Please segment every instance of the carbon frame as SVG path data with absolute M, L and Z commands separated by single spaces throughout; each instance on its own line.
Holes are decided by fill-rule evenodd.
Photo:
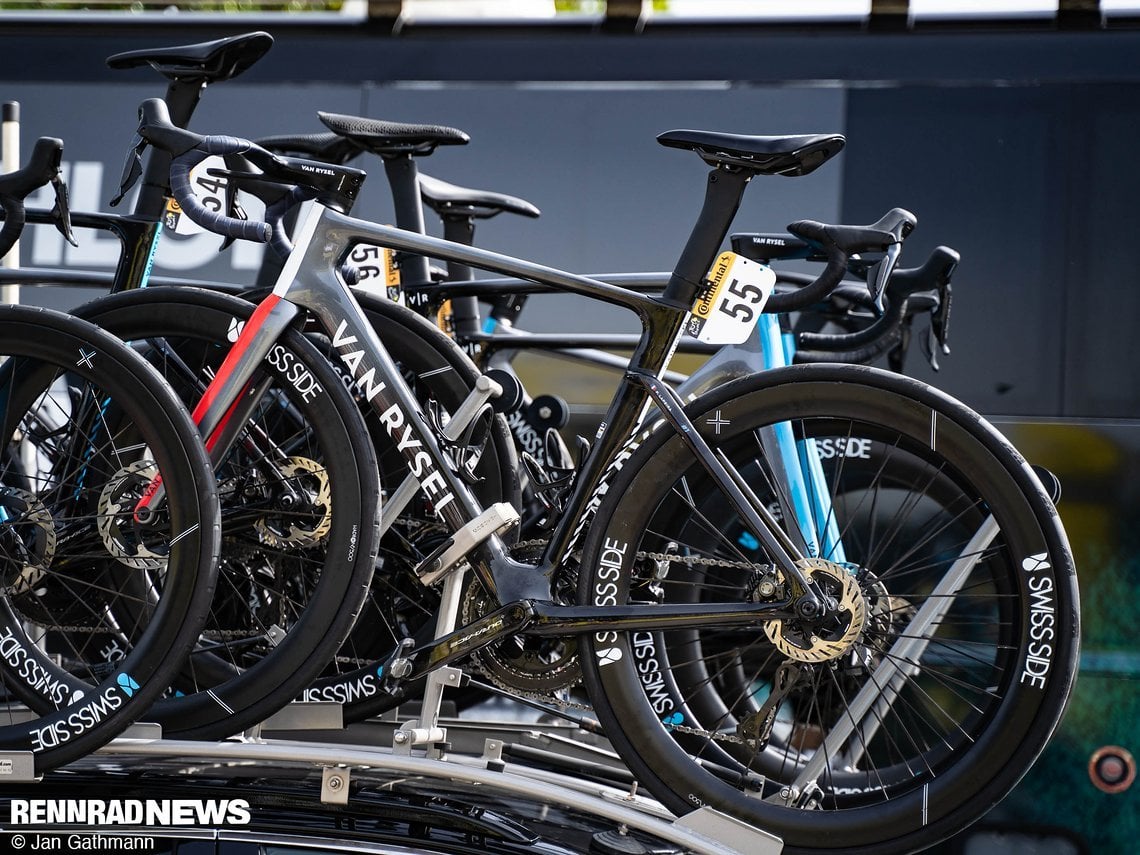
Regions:
M 660 628 L 719 620 L 744 623 L 788 617 L 790 602 L 709 607 L 633 606 L 614 609 L 551 606 L 550 575 L 571 551 L 604 491 L 607 472 L 625 461 L 635 446 L 632 435 L 647 407 L 654 404 L 686 441 L 784 571 L 799 581 L 803 574 L 795 562 L 800 553 L 759 502 L 745 492 L 688 422 L 674 393 L 658 378 L 675 349 L 689 306 L 637 293 L 601 282 L 506 256 L 348 217 L 312 201 L 302 208 L 293 251 L 282 270 L 272 294 L 259 304 L 194 414 L 215 455 L 223 454 L 234 423 L 240 424 L 244 392 L 278 335 L 305 309 L 317 318 L 361 392 L 388 430 L 444 523 L 455 532 L 483 510 L 449 463 L 419 405 L 338 272 L 342 257 L 358 242 L 389 246 L 395 249 L 460 262 L 615 304 L 638 314 L 644 330 L 591 454 L 586 461 L 538 566 L 513 561 L 499 537 L 489 538 L 472 557 L 474 566 L 503 604 L 529 601 L 522 612 L 479 637 L 471 648 L 538 622 L 545 631 L 590 632 L 624 619 Z M 464 644 L 446 657 L 450 660 L 468 651 Z M 803 589 L 813 593 L 814 584 L 804 577 Z

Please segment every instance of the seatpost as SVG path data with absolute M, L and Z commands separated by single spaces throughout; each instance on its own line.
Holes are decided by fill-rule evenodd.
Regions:
M 457 339 L 463 341 L 480 332 L 478 299 L 473 296 L 451 297 L 451 313 L 454 332 Z M 443 237 L 447 240 L 470 246 L 474 243 L 475 224 L 473 215 L 469 212 L 450 212 L 442 215 L 444 227 Z M 448 280 L 452 282 L 463 282 L 471 280 L 473 276 L 472 269 L 469 265 L 454 261 L 448 261 Z
M 426 231 L 417 176 L 419 170 L 410 152 L 383 157 L 385 170 L 391 189 L 394 203 L 396 227 L 423 235 Z M 400 253 L 399 260 L 401 282 L 405 285 L 427 285 L 431 283 L 429 263 L 427 257 Z
M 720 164 L 709 173 L 704 203 L 701 212 L 661 298 L 666 302 L 681 308 L 689 308 L 704 285 L 704 280 L 736 214 L 745 189 L 752 174 L 745 170 Z

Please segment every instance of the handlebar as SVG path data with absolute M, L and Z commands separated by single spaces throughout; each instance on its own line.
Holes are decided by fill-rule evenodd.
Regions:
M 939 245 L 922 265 L 916 268 L 895 271 L 886 289 L 886 306 L 882 315 L 866 328 L 853 333 L 825 334 L 805 332 L 797 335 L 796 362 L 870 362 L 896 347 L 904 338 L 904 326 L 910 315 L 910 301 L 918 299 L 931 313 L 932 335 L 943 353 L 949 353 L 947 342 L 950 295 L 950 280 L 960 259 L 959 252 Z M 932 366 L 937 370 L 937 361 L 933 345 L 930 350 Z
M 875 272 L 868 282 L 877 307 L 883 308 L 882 295 L 893 271 L 902 242 L 918 223 L 916 217 L 905 209 L 894 208 L 873 224 L 866 226 L 832 225 L 810 220 L 796 221 L 786 229 L 802 243 L 802 257 L 826 261 L 826 267 L 813 283 L 793 292 L 772 295 L 763 311 L 777 313 L 802 310 L 826 298 L 843 280 L 848 273 L 851 256 L 866 252 L 885 252 L 885 257 L 873 268 Z M 732 235 L 733 250 L 753 260 L 767 261 L 773 256 L 757 235 Z
M 58 138 L 42 137 L 36 141 L 32 154 L 27 165 L 16 171 L 0 176 L 0 205 L 5 213 L 3 226 L 0 230 L 0 256 L 6 255 L 18 239 L 26 221 L 24 201 L 28 195 L 49 183 L 54 185 L 56 193 L 56 203 L 52 213 L 58 230 L 72 243 L 76 243 L 71 231 L 66 188 L 60 176 L 63 142 Z
M 346 208 L 354 201 L 365 176 L 361 170 L 296 158 L 277 156 L 248 140 L 224 135 L 203 136 L 172 125 L 164 101 L 150 98 L 140 105 L 138 137 L 172 156 L 170 180 L 172 194 L 187 216 L 205 229 L 231 238 L 268 242 L 278 233 L 285 244 L 276 243 L 278 247 L 288 247 L 280 221 L 291 207 L 306 199 L 317 198 L 333 207 Z M 239 168 L 215 171 L 219 175 L 229 178 L 243 187 L 255 187 L 260 184 L 285 185 L 285 189 L 275 202 L 267 205 L 266 222 L 254 222 L 209 209 L 194 194 L 190 177 L 191 169 L 211 155 L 230 157 L 237 156 L 259 172 L 248 171 L 240 161 L 229 160 L 226 165 Z

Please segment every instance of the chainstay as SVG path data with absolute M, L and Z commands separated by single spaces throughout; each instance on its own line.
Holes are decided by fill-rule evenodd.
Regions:
M 758 571 L 770 569 L 770 565 L 735 560 L 683 554 L 640 551 L 635 554 L 635 560 L 645 560 L 675 562 L 688 565 L 711 566 Z M 572 711 L 593 714 L 593 706 L 561 698 L 555 695 L 523 691 L 504 685 L 492 677 L 492 681 L 502 691 L 511 696 L 518 697 L 565 711 Z M 734 734 L 697 728 L 679 724 L 662 724 L 670 731 L 716 741 L 744 745 L 749 744 L 746 740 Z

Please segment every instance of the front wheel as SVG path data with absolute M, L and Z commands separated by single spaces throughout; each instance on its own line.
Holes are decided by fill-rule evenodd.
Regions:
M 598 718 L 637 777 L 678 814 L 707 805 L 783 837 L 788 852 L 886 853 L 912 850 L 949 835 L 981 816 L 1010 790 L 1039 755 L 1061 716 L 1074 680 L 1078 647 L 1078 600 L 1072 558 L 1052 504 L 1030 468 L 996 431 L 959 402 L 910 379 L 850 366 L 797 366 L 731 383 L 693 402 L 687 412 L 707 443 L 730 462 L 777 518 L 794 503 L 765 453 L 766 428 L 789 424 L 801 454 L 813 449 L 826 498 L 816 506 L 816 529 L 833 519 L 845 553 L 809 557 L 800 564 L 839 605 L 829 617 L 652 632 L 604 633 L 588 638 L 582 667 Z M 785 578 L 692 454 L 671 430 L 651 434 L 611 482 L 583 549 L 580 602 L 594 604 L 775 602 L 796 597 L 794 580 Z

